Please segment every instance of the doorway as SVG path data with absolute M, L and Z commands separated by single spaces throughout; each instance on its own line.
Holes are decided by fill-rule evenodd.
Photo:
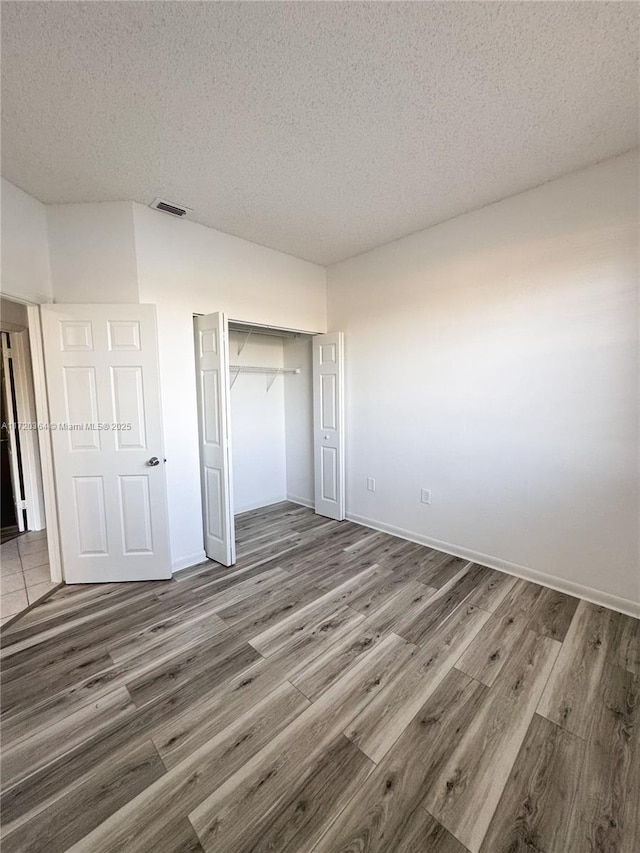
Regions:
M 194 317 L 204 538 L 207 556 L 226 566 L 235 564 L 235 515 L 287 501 L 314 508 L 317 514 L 341 520 L 344 515 L 343 359 L 341 333 L 320 336 L 308 332 L 227 320 L 221 313 Z
M 2 623 L 14 617 L 58 586 L 52 581 L 49 561 L 49 546 L 45 523 L 43 485 L 35 405 L 35 391 L 28 330 L 29 322 L 27 306 L 2 297 L 0 305 L 0 339 L 2 354 L 0 438 L 1 442 L 0 475 L 2 487 L 2 519 L 0 611 Z
M 18 536 L 25 526 L 24 511 L 16 509 L 22 501 L 22 477 L 14 484 L 13 470 L 11 425 L 17 419 L 17 415 L 8 409 L 7 402 L 13 396 L 11 391 L 12 377 L 5 374 L 5 358 L 1 362 L 0 433 L 1 456 L 0 461 L 1 489 L 1 542 L 4 543 Z M 4 348 L 5 333 L 2 334 Z M 15 437 L 19 443 L 19 434 Z
M 229 332 L 231 441 L 233 452 L 233 511 L 235 515 L 288 500 L 311 507 L 314 503 L 312 353 L 312 336 L 308 334 L 246 326 L 230 321 Z

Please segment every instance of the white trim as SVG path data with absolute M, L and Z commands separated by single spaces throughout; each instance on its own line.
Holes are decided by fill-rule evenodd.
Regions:
M 25 532 L 25 523 L 26 493 L 20 472 L 21 462 L 21 455 L 19 449 L 19 435 L 17 427 L 7 430 L 9 453 L 8 457 L 11 483 L 12 487 L 12 500 L 16 525 L 18 532 Z M 16 372 L 19 368 L 14 362 L 10 342 L 12 333 L 2 331 L 1 336 L 1 342 L 4 383 L 4 400 L 8 419 L 13 422 L 14 413 L 17 409 L 17 397 L 15 390 L 17 383 Z M 18 421 L 20 416 L 15 415 Z
M 172 561 L 171 568 L 173 573 L 189 568 L 207 561 L 208 559 L 204 550 L 201 550 L 185 557 Z
M 438 550 L 523 579 L 585 600 L 597 605 L 606 607 L 636 618 L 640 618 L 640 603 L 580 584 L 504 560 L 416 533 L 362 516 L 347 512 L 346 520 Z
M 53 303 L 54 300 L 52 295 L 46 294 L 32 294 L 28 300 L 22 295 L 13 293 L 3 288 L 0 292 L 3 298 L 7 298 L 11 301 L 19 303 L 26 306 L 27 308 L 31 306 L 37 306 L 41 304 L 46 304 Z
M 22 464 L 25 499 L 27 503 L 27 529 L 35 531 L 44 529 L 45 523 L 42 479 L 41 475 L 39 444 L 36 430 L 25 429 L 20 431 L 20 456 Z M 10 333 L 11 351 L 15 389 L 15 401 L 19 423 L 37 423 L 34 399 L 31 362 L 28 344 L 28 332 L 26 328 L 21 331 Z
M 45 516 L 49 559 L 52 582 L 65 581 L 61 557 L 60 537 L 52 450 L 49 430 L 38 430 Z M 29 335 L 31 353 L 36 415 L 38 423 L 49 423 L 49 414 L 44 363 L 44 357 L 39 306 L 28 305 Z
M 287 501 L 304 506 L 310 508 L 314 510 L 315 504 L 313 499 L 306 498 L 294 495 L 287 494 L 286 499 Z
M 255 510 L 265 508 L 288 500 L 286 496 L 277 496 L 279 497 L 274 497 L 251 504 L 236 508 L 234 508 L 234 516 Z

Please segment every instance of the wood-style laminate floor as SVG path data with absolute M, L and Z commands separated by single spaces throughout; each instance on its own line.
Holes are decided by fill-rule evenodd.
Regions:
M 609 610 L 354 524 L 331 522 L 292 504 L 281 504 L 237 517 L 238 565 L 228 570 L 210 562 L 164 582 L 62 588 L 2 632 L 2 850 L 152 853 L 312 853 L 504 853 L 518 851 L 553 853 L 637 853 L 640 849 L 640 622 Z

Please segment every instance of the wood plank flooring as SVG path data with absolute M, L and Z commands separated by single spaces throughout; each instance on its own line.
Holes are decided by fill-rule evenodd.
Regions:
M 285 503 L 237 516 L 238 564 L 229 570 L 209 561 L 166 582 L 64 587 L 2 631 L 2 848 L 4 852 L 169 853 L 365 853 L 636 853 L 640 848 L 640 624 L 638 620 L 355 524 L 330 522 L 297 505 Z

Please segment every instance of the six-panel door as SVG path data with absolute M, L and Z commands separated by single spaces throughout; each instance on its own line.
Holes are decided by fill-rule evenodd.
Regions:
M 170 565 L 155 312 L 154 305 L 50 305 L 42 306 L 43 336 L 64 575 L 67 583 L 163 579 L 172 576 Z

